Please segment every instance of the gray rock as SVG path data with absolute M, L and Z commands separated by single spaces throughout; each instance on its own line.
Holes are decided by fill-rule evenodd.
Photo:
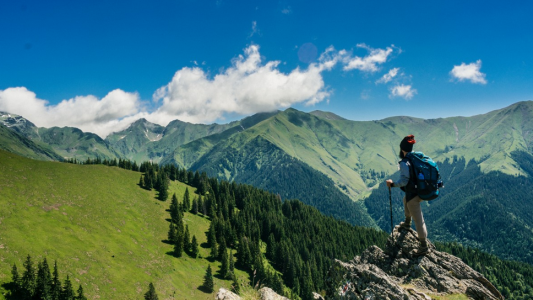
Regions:
M 429 295 L 464 294 L 473 299 L 504 299 L 497 289 L 481 274 L 471 268 L 455 256 L 442 252 L 436 251 L 434 246 L 429 242 L 431 252 L 427 255 L 418 257 L 414 255 L 418 247 L 417 233 L 413 230 L 401 228 L 397 226 L 389 238 L 383 250 L 376 246 L 372 246 L 349 262 L 335 260 L 329 271 L 327 279 L 326 299 L 384 299 L 397 300 L 418 299 L 422 300 L 431 299 Z
M 289 299 L 278 294 L 273 290 L 272 289 L 267 287 L 264 287 L 259 290 L 261 297 L 262 300 L 289 300 Z
M 220 288 L 215 298 L 217 300 L 241 300 L 241 297 L 238 295 L 230 291 L 223 288 Z

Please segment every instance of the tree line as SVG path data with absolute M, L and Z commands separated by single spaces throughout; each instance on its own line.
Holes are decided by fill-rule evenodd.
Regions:
M 9 294 L 6 299 L 35 300 L 87 300 L 84 293 L 81 283 L 75 293 L 68 274 L 62 284 L 59 278 L 59 271 L 57 265 L 57 260 L 54 264 L 53 272 L 51 272 L 46 257 L 35 266 L 33 261 L 30 255 L 28 255 L 23 265 L 24 270 L 20 274 L 16 265 L 14 263 L 11 271 L 12 277 L 12 281 L 8 285 Z

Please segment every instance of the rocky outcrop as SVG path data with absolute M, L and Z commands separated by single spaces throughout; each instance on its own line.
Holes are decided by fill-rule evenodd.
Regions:
M 335 260 L 329 271 L 327 282 L 326 299 L 379 299 L 404 300 L 411 299 L 430 300 L 432 295 L 464 294 L 472 299 L 485 299 L 489 300 L 504 299 L 497 289 L 481 274 L 471 268 L 455 256 L 442 252 L 436 251 L 434 246 L 430 243 L 431 252 L 427 255 L 418 257 L 414 255 L 418 246 L 417 234 L 414 230 L 401 228 L 397 226 L 389 238 L 384 250 L 372 245 L 359 256 L 348 262 Z
M 260 298 L 262 300 L 289 300 L 289 299 L 278 294 L 273 290 L 272 289 L 267 287 L 264 287 L 259 290 Z M 241 300 L 242 298 L 238 295 L 234 293 L 223 288 L 220 288 L 215 298 L 217 300 Z

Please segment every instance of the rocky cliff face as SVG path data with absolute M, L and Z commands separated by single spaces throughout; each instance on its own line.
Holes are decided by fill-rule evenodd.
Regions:
M 328 274 L 326 299 L 399 299 L 432 299 L 432 296 L 444 296 L 454 294 L 463 294 L 472 299 L 504 299 L 497 289 L 481 274 L 472 269 L 458 258 L 447 253 L 436 251 L 434 246 L 430 244 L 431 252 L 424 256 L 417 257 L 413 255 L 418 246 L 417 234 L 414 230 L 401 228 L 397 226 L 389 238 L 384 250 L 374 246 L 369 248 L 349 262 L 335 261 Z

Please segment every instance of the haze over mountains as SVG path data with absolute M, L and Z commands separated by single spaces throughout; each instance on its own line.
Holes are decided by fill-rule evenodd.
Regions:
M 111 134 L 104 139 L 74 128 L 38 128 L 22 117 L 1 113 L 1 148 L 30 157 L 46 160 L 56 160 L 60 157 L 84 160 L 88 158 L 115 159 L 124 158 L 140 162 L 149 160 L 163 164 L 172 164 L 227 180 L 246 183 L 278 193 L 284 199 L 297 198 L 316 207 L 323 212 L 354 224 L 388 229 L 386 214 L 388 199 L 383 188 L 378 186 L 386 179 L 396 176 L 400 140 L 407 134 L 414 134 L 417 141 L 414 150 L 423 152 L 441 163 L 446 186 L 442 196 L 427 209 L 428 223 L 435 235 L 445 240 L 459 240 L 466 244 L 476 246 L 508 258 L 533 261 L 533 256 L 514 253 L 512 247 L 506 248 L 492 246 L 489 233 L 504 228 L 513 233 L 502 236 L 499 244 L 515 243 L 516 239 L 521 239 L 520 247 L 533 245 L 533 217 L 527 214 L 533 207 L 533 201 L 524 186 L 531 176 L 528 165 L 532 161 L 533 131 L 533 101 L 526 101 L 484 114 L 470 117 L 457 117 L 425 120 L 406 116 L 393 117 L 376 121 L 350 121 L 330 113 L 318 111 L 306 113 L 294 109 L 258 114 L 227 124 L 192 124 L 176 120 L 164 127 L 141 119 L 132 124 L 128 129 Z M 459 220 L 470 220 L 469 228 L 459 228 L 453 224 Z M 395 219 L 401 218 L 401 203 L 396 203 Z M 472 234 L 475 226 L 487 231 L 485 235 Z M 499 202 L 511 197 L 513 205 L 508 207 Z M 15 147 L 11 140 L 26 146 Z M 506 189 L 502 191 L 502 180 L 506 180 Z M 490 212 L 499 211 L 498 219 Z M 479 215 L 488 208 L 483 217 Z

